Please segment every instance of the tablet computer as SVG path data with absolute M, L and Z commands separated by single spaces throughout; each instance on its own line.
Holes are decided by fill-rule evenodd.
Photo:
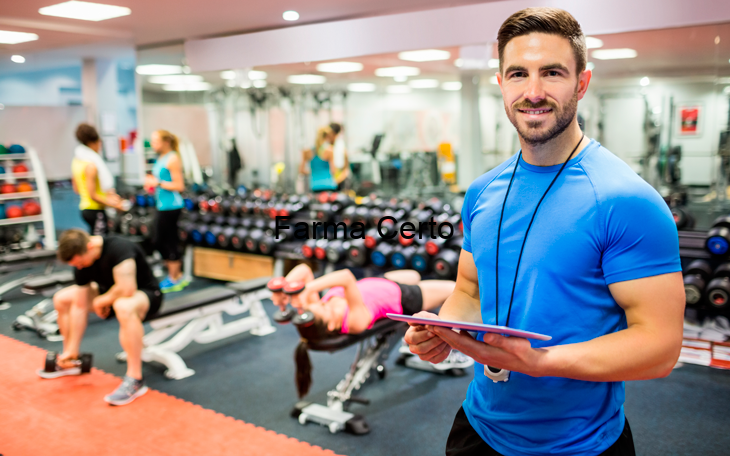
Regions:
M 386 316 L 391 319 L 394 320 L 425 325 L 439 326 L 469 331 L 495 333 L 517 337 L 540 340 L 551 340 L 553 337 L 537 333 L 500 326 L 467 322 L 433 319 L 397 314 L 387 313 Z

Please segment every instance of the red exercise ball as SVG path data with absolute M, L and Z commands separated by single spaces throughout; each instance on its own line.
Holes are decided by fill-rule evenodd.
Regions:
M 4 183 L 0 188 L 0 193 L 15 193 L 16 191 L 16 186 L 10 183 Z
M 24 201 L 22 210 L 24 215 L 29 216 L 40 215 L 41 211 L 40 205 L 34 200 L 29 200 L 25 202 Z
M 32 185 L 28 182 L 21 182 L 17 184 L 17 192 L 32 192 L 34 189 Z
M 29 171 L 28 170 L 27 166 L 23 163 L 19 163 L 19 164 L 14 165 L 12 169 L 13 173 L 26 173 Z
M 23 212 L 21 208 L 20 207 L 16 205 L 11 205 L 13 206 L 8 206 L 6 209 L 6 217 L 9 218 L 16 218 L 21 217 L 23 216 Z

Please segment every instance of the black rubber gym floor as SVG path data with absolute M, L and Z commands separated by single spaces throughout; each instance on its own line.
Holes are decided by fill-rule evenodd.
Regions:
M 392 352 L 385 380 L 371 378 L 358 395 L 372 400 L 369 406 L 354 404 L 350 410 L 365 416 L 372 430 L 369 435 L 355 436 L 343 433 L 333 435 L 324 427 L 313 424 L 302 426 L 288 414 L 297 400 L 294 385 L 293 351 L 299 339 L 294 327 L 282 326 L 276 333 L 262 337 L 243 335 L 208 345 L 191 344 L 180 354 L 197 374 L 186 379 L 174 381 L 164 378 L 162 365 L 145 364 L 146 382 L 151 387 L 210 409 L 334 451 L 339 454 L 371 456 L 394 455 L 440 455 L 454 416 L 464 398 L 473 370 L 469 369 L 467 377 L 455 378 L 411 370 L 394 364 L 397 353 Z M 674 371 L 668 378 L 641 382 L 628 382 L 626 389 L 626 412 L 634 434 L 638 456 L 663 455 L 727 455 L 730 441 L 730 372 L 687 365 Z M 92 318 L 82 345 L 82 351 L 94 351 L 94 366 L 119 376 L 124 375 L 125 365 L 115 362 L 114 356 L 119 350 L 117 321 L 102 321 Z M 333 354 L 311 353 L 314 370 L 312 391 L 307 399 L 320 403 L 326 403 L 326 391 L 334 387 L 347 371 L 355 353 L 355 347 Z M 11 328 L 12 321 L 41 299 L 16 292 L 4 296 L 14 306 L 0 313 L 0 333 L 48 350 L 60 350 L 62 344 L 44 341 L 30 331 L 15 332 Z M 190 291 L 202 288 L 212 282 L 198 279 L 189 287 Z M 272 314 L 275 308 L 266 302 L 267 311 Z

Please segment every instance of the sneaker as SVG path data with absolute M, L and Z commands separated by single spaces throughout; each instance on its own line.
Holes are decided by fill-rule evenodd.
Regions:
M 144 384 L 144 380 L 137 380 L 126 375 L 121 385 L 112 393 L 104 397 L 104 400 L 110 404 L 118 406 L 125 405 L 131 402 L 135 399 L 143 395 L 148 391 L 148 387 Z
M 169 276 L 160 283 L 160 289 L 162 293 L 165 293 L 181 291 L 183 289 L 190 283 L 184 276 L 177 281 L 173 281 Z
M 81 375 L 81 368 L 77 367 L 63 368 L 56 364 L 55 367 L 55 371 L 47 372 L 43 369 L 38 369 L 37 373 L 41 378 L 50 379 L 73 375 Z
M 433 365 L 434 369 L 438 370 L 443 371 L 456 368 L 460 368 L 462 369 L 470 367 L 474 364 L 474 360 L 456 350 L 452 350 L 449 355 L 445 360 L 440 363 Z

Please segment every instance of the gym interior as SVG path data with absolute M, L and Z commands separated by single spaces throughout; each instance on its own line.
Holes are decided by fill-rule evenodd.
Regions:
M 275 282 L 305 264 L 316 279 L 347 270 L 358 280 L 406 270 L 417 270 L 422 280 L 456 281 L 463 266 L 467 191 L 477 179 L 513 159 L 523 145 L 505 106 L 497 36 L 503 21 L 522 8 L 547 6 L 565 9 L 581 23 L 591 84 L 577 105 L 577 121 L 584 136 L 599 143 L 658 193 L 678 235 L 666 248 L 678 250 L 684 288 L 682 347 L 670 373 L 650 379 L 626 381 L 623 407 L 638 455 L 730 455 L 730 93 L 730 3 L 705 0 L 491 1 L 279 2 L 108 0 L 112 4 L 1 0 L 0 27 L 0 456 L 49 454 L 424 455 L 442 454 L 457 414 L 482 364 L 453 349 L 445 364 L 423 361 L 403 339 L 410 325 L 384 317 L 364 330 L 305 345 L 311 361 L 311 386 L 305 395 L 298 394 L 295 355 L 312 314 L 295 307 L 298 282 Z M 79 279 L 56 250 L 67 229 L 95 230 L 82 213 L 84 197 L 94 204 L 105 235 L 136 244 L 165 292 L 162 307 L 145 321 L 141 361 L 147 393 L 125 407 L 112 407 L 101 399 L 124 379 L 127 357 L 119 339 L 120 322 L 90 314 L 80 347 L 79 375 L 50 380 L 37 376 L 37 370 L 52 371 L 65 342 L 56 294 Z M 85 189 L 89 170 L 77 171 L 80 124 L 93 126 L 99 186 L 108 170 L 112 195 L 104 205 Z M 160 197 L 166 179 L 158 175 L 166 149 L 173 151 L 182 183 L 176 225 L 159 229 Z M 171 238 L 180 254 L 172 259 L 156 245 Z M 274 296 L 284 296 L 290 307 L 274 305 Z M 636 211 L 631 217 L 638 224 L 647 215 Z M 469 249 L 482 236 L 469 234 Z

